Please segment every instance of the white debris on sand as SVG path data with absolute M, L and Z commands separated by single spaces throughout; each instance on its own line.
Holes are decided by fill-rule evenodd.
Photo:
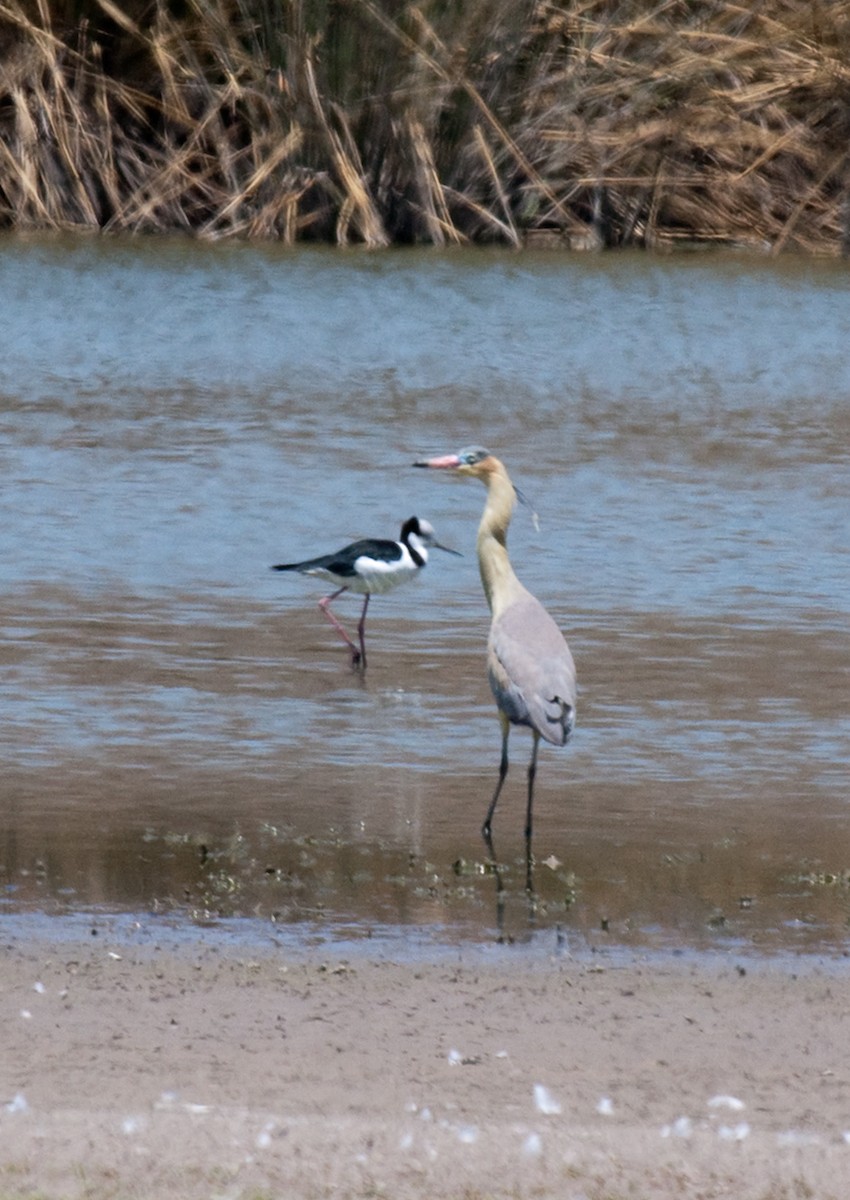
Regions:
M 263 1127 L 256 1137 L 255 1144 L 258 1149 L 268 1149 L 272 1144 L 272 1135 L 276 1127 L 275 1122 L 270 1119 Z
M 478 1140 L 479 1132 L 475 1126 L 459 1126 L 456 1131 L 458 1140 L 463 1144 L 468 1145 L 472 1145 Z
M 672 1123 L 662 1127 L 661 1132 L 661 1137 L 666 1138 L 672 1137 L 685 1138 L 690 1137 L 693 1132 L 693 1122 L 688 1116 L 681 1116 Z
M 777 1146 L 795 1148 L 821 1145 L 822 1140 L 818 1134 L 794 1130 L 787 1130 L 776 1133 Z M 848 1135 L 844 1133 L 844 1142 L 850 1142 Z
M 528 1157 L 538 1157 L 542 1152 L 542 1141 L 538 1133 L 532 1132 L 527 1135 L 522 1146 L 522 1153 Z
M 722 1140 L 731 1141 L 743 1141 L 748 1137 L 751 1131 L 748 1122 L 741 1122 L 734 1126 L 721 1125 L 717 1131 L 718 1135 Z
M 536 1107 L 539 1112 L 544 1115 L 556 1115 L 560 1114 L 562 1110 L 559 1102 L 549 1091 L 543 1084 L 535 1084 L 533 1089 L 534 1101 Z
M 745 1103 L 736 1097 L 728 1094 L 718 1094 L 709 1099 L 707 1103 L 708 1108 L 713 1109 L 727 1109 L 731 1111 L 738 1112 L 743 1111 L 746 1107 Z

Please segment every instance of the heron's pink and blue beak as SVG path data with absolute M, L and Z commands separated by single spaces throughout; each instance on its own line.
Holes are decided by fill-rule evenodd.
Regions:
M 435 469 L 456 469 L 463 465 L 460 458 L 456 453 L 425 460 L 416 461 L 413 466 L 417 467 Z

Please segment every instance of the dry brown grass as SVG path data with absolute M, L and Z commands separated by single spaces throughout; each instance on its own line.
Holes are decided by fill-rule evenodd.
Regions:
M 314 238 L 379 246 L 400 241 L 447 243 L 491 240 L 518 246 L 540 237 L 578 247 L 717 243 L 836 254 L 850 245 L 850 4 L 770 0 L 751 6 L 716 0 L 583 0 L 525 3 L 503 0 L 403 4 L 397 0 L 70 0 L 0 0 L 0 225 L 16 229 L 183 230 L 204 237 Z

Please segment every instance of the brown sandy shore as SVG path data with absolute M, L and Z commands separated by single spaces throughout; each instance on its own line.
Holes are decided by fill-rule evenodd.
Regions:
M 572 954 L 525 947 L 449 948 L 416 956 L 370 947 L 340 954 L 332 942 L 293 949 L 259 938 L 243 944 L 217 939 L 215 929 L 181 941 L 158 941 L 155 925 L 136 941 L 102 928 L 51 937 L 49 921 L 34 929 L 6 917 L 0 929 L 0 1073 L 0 1198 L 15 1197 L 337 1197 L 440 1198 L 521 1197 L 596 1200 L 734 1197 L 738 1200 L 847 1197 L 850 1190 L 850 965 L 846 959 L 750 960 L 718 954 L 700 957 Z

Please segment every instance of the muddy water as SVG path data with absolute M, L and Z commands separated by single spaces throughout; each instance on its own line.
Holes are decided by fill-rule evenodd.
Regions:
M 155 242 L 4 241 L 1 245 L 0 597 L 0 912 L 157 912 L 170 922 L 245 916 L 308 935 L 404 927 L 444 939 L 565 939 L 567 944 L 842 949 L 850 931 L 850 728 L 848 722 L 850 575 L 850 285 L 844 265 L 744 260 L 297 251 Z M 568 633 L 581 680 L 579 727 L 568 749 L 541 751 L 531 898 L 521 833 L 528 736 L 513 734 L 511 773 L 494 823 L 495 866 L 478 836 L 496 771 L 500 738 L 482 667 L 487 618 L 473 552 L 483 493 L 478 484 L 412 471 L 412 458 L 473 442 L 500 453 L 540 514 L 540 530 L 520 508 L 510 534 L 515 567 Z M 357 674 L 315 606 L 319 583 L 271 574 L 267 564 L 336 548 L 357 535 L 391 536 L 411 512 L 428 518 L 463 559 L 436 554 L 416 584 L 371 603 L 368 673 Z M 337 613 L 354 625 L 361 601 L 341 597 Z

